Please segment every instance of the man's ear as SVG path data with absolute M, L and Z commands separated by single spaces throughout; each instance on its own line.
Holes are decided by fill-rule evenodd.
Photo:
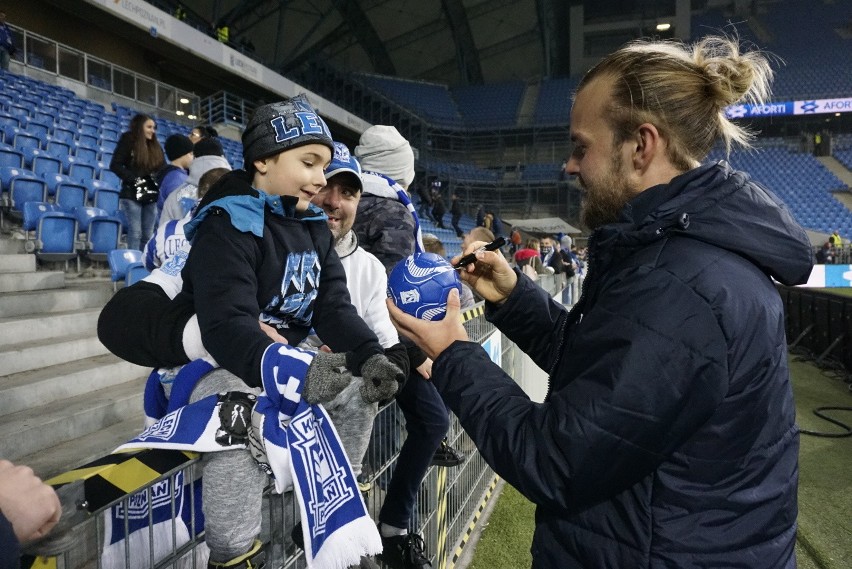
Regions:
M 635 168 L 641 170 L 645 170 L 659 153 L 664 151 L 665 143 L 656 127 L 650 123 L 642 123 L 637 129 L 635 136 L 636 145 L 633 155 L 633 163 Z
M 259 174 L 264 175 L 267 173 L 267 161 L 264 157 L 264 159 L 259 159 L 254 161 L 253 164 L 255 169 Z

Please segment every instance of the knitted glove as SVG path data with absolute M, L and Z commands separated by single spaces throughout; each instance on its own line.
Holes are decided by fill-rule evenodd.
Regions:
M 360 391 L 362 397 L 366 402 L 370 403 L 392 399 L 398 390 L 401 383 L 405 378 L 402 371 L 383 354 L 373 354 L 361 366 L 363 381 Z
M 305 377 L 305 385 L 302 392 L 302 398 L 310 404 L 327 402 L 333 399 L 352 381 L 352 374 L 346 367 L 346 355 L 342 353 L 328 353 L 320 351 L 316 353 Z

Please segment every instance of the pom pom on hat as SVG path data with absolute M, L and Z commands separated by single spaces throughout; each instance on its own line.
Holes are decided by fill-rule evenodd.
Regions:
M 361 135 L 359 143 L 354 152 L 361 162 L 363 170 L 376 172 L 388 176 L 406 187 L 414 181 L 414 153 L 408 141 L 393 126 L 377 125 L 368 129 Z

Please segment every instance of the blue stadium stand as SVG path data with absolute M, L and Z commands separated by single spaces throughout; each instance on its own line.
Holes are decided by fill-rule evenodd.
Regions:
M 48 262 L 65 262 L 67 270 L 67 261 L 77 258 L 77 222 L 73 215 L 64 212 L 48 211 L 42 214 L 37 223 L 35 241 L 27 241 L 29 247 L 28 252 L 35 254 L 38 259 Z

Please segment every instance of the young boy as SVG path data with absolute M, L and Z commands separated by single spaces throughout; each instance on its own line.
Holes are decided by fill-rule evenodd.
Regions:
M 369 402 L 393 397 L 403 373 L 385 357 L 380 344 L 350 303 L 345 272 L 335 252 L 324 213 L 309 202 L 326 183 L 322 170 L 330 162 L 333 142 L 325 124 L 303 97 L 258 107 L 243 135 L 244 159 L 247 169 L 226 173 L 202 199 L 192 220 L 184 228 L 191 245 L 188 255 L 175 255 L 148 279 L 118 292 L 102 311 L 98 325 L 99 338 L 114 354 L 143 366 L 170 367 L 211 356 L 222 369 L 203 376 L 192 392 L 190 402 L 217 392 L 256 392 L 265 384 L 261 366 L 275 336 L 283 344 L 297 345 L 313 328 L 334 352 L 345 352 L 345 364 L 352 374 L 363 376 L 362 396 Z M 259 528 L 261 478 L 246 449 L 204 454 L 204 493 L 207 540 L 214 566 L 228 566 L 258 546 L 250 538 Z M 304 378 L 303 399 L 310 403 L 329 400 L 347 385 L 339 380 L 343 354 L 317 354 Z M 178 272 L 183 280 L 180 292 L 171 295 L 165 281 L 172 283 Z

